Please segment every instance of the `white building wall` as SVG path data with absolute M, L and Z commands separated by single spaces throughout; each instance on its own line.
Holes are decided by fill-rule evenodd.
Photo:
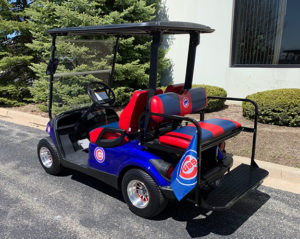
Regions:
M 233 18 L 233 0 L 166 0 L 165 4 L 167 8 L 170 21 L 183 21 L 194 22 L 210 26 L 216 32 L 209 34 L 202 34 L 200 38 L 200 44 L 197 50 L 197 54 L 194 75 L 194 84 L 206 84 L 219 86 L 225 88 L 229 96 L 240 97 L 244 97 L 250 94 L 261 91 L 282 88 L 300 88 L 300 68 L 252 68 L 246 67 L 240 68 L 230 67 L 231 47 L 231 38 Z M 185 78 L 186 62 L 189 39 L 189 36 L 175 36 L 168 55 L 174 64 L 173 73 L 174 84 L 183 82 Z

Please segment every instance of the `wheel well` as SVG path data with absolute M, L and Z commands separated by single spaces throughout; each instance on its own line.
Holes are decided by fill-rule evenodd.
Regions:
M 123 168 L 119 175 L 118 180 L 118 189 L 121 189 L 121 186 L 122 180 L 126 172 L 132 169 L 138 169 L 142 170 L 147 173 L 143 168 L 136 166 L 128 166 L 124 168 Z M 152 177 L 151 174 L 150 176 Z M 155 182 L 155 179 L 154 180 Z

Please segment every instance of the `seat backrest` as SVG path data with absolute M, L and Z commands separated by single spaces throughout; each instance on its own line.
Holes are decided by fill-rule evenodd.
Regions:
M 193 88 L 185 91 L 181 94 L 173 93 L 175 92 L 170 92 L 158 95 L 153 96 L 151 100 L 150 107 L 151 112 L 154 113 L 183 116 L 187 114 L 198 112 L 203 109 L 207 106 L 207 96 L 205 88 Z M 158 123 L 163 121 L 165 118 L 157 116 L 152 116 L 153 120 Z
M 128 133 L 130 134 L 135 133 L 138 129 L 138 123 L 140 115 L 144 112 L 147 103 L 148 95 L 148 90 L 140 90 L 134 92 L 129 102 L 125 108 L 123 110 L 120 115 L 119 123 L 119 127 L 124 130 Z M 156 91 L 156 95 L 161 94 L 162 94 L 163 91 L 161 89 L 157 89 Z
M 173 92 L 178 94 L 182 94 L 184 91 L 184 84 L 182 83 L 178 84 L 169 85 L 166 89 L 164 93 Z

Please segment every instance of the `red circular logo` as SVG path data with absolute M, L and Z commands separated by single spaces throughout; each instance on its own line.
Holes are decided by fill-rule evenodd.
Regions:
M 196 158 L 190 155 L 189 155 L 185 157 L 184 162 L 183 162 L 181 167 L 179 176 L 184 179 L 189 180 L 195 178 L 197 174 L 197 162 Z
M 97 162 L 102 163 L 105 161 L 105 152 L 103 148 L 99 147 L 97 147 L 94 152 L 94 156 Z

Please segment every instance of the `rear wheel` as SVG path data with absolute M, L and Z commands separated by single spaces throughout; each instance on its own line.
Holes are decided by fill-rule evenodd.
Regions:
M 122 191 L 124 199 L 128 205 L 130 210 L 134 213 L 140 216 L 145 218 L 149 218 L 154 216 L 158 214 L 163 210 L 164 210 L 167 205 L 167 200 L 165 199 L 158 186 L 151 176 L 142 170 L 138 169 L 130 169 L 124 176 L 122 182 Z
M 61 163 L 61 158 L 59 153 L 50 136 L 45 138 L 41 139 L 38 144 L 37 151 L 40 163 L 47 173 L 54 175 L 57 175 L 61 173 L 62 169 Z

